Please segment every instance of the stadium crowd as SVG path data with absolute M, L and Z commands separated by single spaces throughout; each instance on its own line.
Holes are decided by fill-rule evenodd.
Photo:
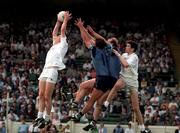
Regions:
M 107 21 L 100 19 L 89 19 L 87 22 L 103 36 L 107 38 L 116 35 L 119 40 L 119 50 L 123 52 L 125 41 L 130 39 L 136 41 L 139 45 L 137 53 L 139 57 L 139 89 L 140 107 L 144 117 L 144 121 L 149 123 L 151 125 L 178 125 L 180 121 L 180 89 L 176 81 L 175 68 L 174 62 L 168 44 L 167 34 L 165 25 L 161 24 L 150 25 L 146 24 L 141 24 L 140 22 L 130 21 L 119 22 L 114 20 L 110 21 Z M 55 22 L 46 20 L 40 22 L 35 19 L 30 22 L 18 22 L 0 23 L 0 54 L 1 58 L 0 63 L 0 118 L 1 124 L 6 118 L 6 110 L 8 109 L 8 113 L 7 118 L 13 121 L 19 121 L 23 119 L 27 121 L 32 121 L 36 116 L 36 98 L 38 94 L 38 90 L 37 85 L 38 81 L 38 77 L 41 73 L 46 53 L 52 44 L 51 36 L 52 34 L 52 28 Z M 70 21 L 70 27 L 68 27 L 68 36 L 69 49 L 64 60 L 67 68 L 60 73 L 54 94 L 53 99 L 54 113 L 52 117 L 52 123 L 57 125 L 66 120 L 69 114 L 71 99 L 73 95 L 78 89 L 79 85 L 81 82 L 91 78 L 96 77 L 95 71 L 90 61 L 90 55 L 88 51 L 84 46 L 78 30 Z M 132 112 L 128 93 L 123 90 L 118 93 L 118 97 L 112 102 L 108 112 L 102 112 L 102 117 L 105 121 L 107 117 L 119 116 L 117 122 L 125 123 L 127 124 L 132 118 Z M 88 98 L 87 96 L 82 102 L 79 109 L 83 107 L 84 103 Z M 89 118 L 92 114 L 93 111 L 88 113 L 86 117 Z M 6 103 L 8 99 L 9 108 Z

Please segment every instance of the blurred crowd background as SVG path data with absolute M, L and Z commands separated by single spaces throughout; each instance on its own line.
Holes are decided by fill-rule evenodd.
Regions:
M 180 87 L 178 83 L 177 67 L 176 67 L 172 52 L 169 46 L 170 43 L 169 36 L 174 27 L 173 22 L 166 19 L 166 14 L 160 15 L 154 14 L 158 7 L 155 7 L 155 11 L 147 11 L 142 14 L 137 13 L 144 12 L 139 9 L 131 15 L 130 14 L 136 9 L 133 5 L 127 6 L 125 10 L 120 9 L 120 13 L 107 12 L 109 6 L 103 6 L 101 10 L 90 1 L 91 4 L 84 14 L 83 10 L 87 5 L 82 5 L 83 8 L 78 9 L 73 6 L 73 1 L 71 6 L 72 10 L 70 10 L 75 18 L 68 24 L 67 34 L 67 38 L 69 45 L 69 49 L 64 60 L 67 68 L 60 72 L 58 82 L 53 97 L 54 112 L 52 116 L 52 123 L 58 125 L 62 122 L 66 122 L 70 109 L 71 97 L 78 89 L 80 83 L 97 76 L 91 62 L 90 54 L 83 44 L 80 34 L 73 21 L 78 17 L 82 17 L 86 24 L 90 24 L 94 30 L 106 38 L 116 36 L 119 41 L 119 51 L 124 52 L 125 41 L 130 39 L 135 41 L 139 44 L 137 53 L 139 57 L 139 89 L 140 107 L 145 121 L 152 125 L 163 125 L 174 126 L 180 124 Z M 52 33 L 56 20 L 56 15 L 61 9 L 61 5 L 57 6 L 58 1 L 55 6 L 44 7 L 43 2 L 41 11 L 41 4 L 34 2 L 35 9 L 32 4 L 31 9 L 25 9 L 26 5 L 19 9 L 21 6 L 17 4 L 17 8 L 12 6 L 9 12 L 7 8 L 1 8 L 0 27 L 0 114 L 0 121 L 2 125 L 6 118 L 15 121 L 31 121 L 36 118 L 37 113 L 38 77 L 42 71 L 46 54 L 52 43 Z M 103 122 L 112 123 L 116 123 L 127 124 L 132 118 L 132 110 L 129 97 L 129 93 L 124 89 L 118 92 L 118 96 L 115 98 L 107 112 L 102 112 L 101 117 Z M 92 117 L 93 108 L 81 121 L 86 122 L 88 118 Z M 87 96 L 78 107 L 81 109 L 88 98 Z M 180 26 L 176 18 L 176 31 Z M 160 12 L 165 12 L 166 2 Z M 107 3 L 99 1 L 99 5 L 104 5 Z M 119 8 L 114 3 L 111 7 Z M 171 15 L 167 14 L 169 19 L 173 19 Z M 48 13 L 53 7 L 55 9 Z M 2 6 L 7 4 L 5 1 Z M 99 14 L 95 11 L 100 10 Z M 7 99 L 9 103 L 7 108 Z M 62 9 L 66 9 L 65 5 Z M 88 9 L 91 13 L 87 13 Z M 120 8 L 125 8 L 119 5 Z M 8 114 L 5 113 L 8 109 Z M 160 18 L 155 21 L 159 16 Z M 21 12 L 23 9 L 25 12 Z M 142 16 L 147 14 L 147 16 Z

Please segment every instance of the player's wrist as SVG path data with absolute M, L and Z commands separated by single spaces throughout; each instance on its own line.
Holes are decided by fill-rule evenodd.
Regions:
M 121 58 L 121 54 L 118 54 L 118 57 Z
M 61 24 L 61 21 L 57 19 L 57 22 L 55 23 Z

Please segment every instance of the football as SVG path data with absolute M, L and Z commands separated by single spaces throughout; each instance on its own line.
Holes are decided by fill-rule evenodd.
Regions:
M 59 21 L 62 22 L 63 22 L 64 18 L 65 11 L 60 11 L 57 16 Z

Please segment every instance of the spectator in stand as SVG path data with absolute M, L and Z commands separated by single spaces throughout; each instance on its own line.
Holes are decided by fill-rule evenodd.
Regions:
M 4 120 L 1 124 L 0 129 L 0 133 L 6 133 L 6 128 Z
M 128 126 L 125 130 L 125 133 L 135 133 L 134 129 L 132 127 L 132 122 L 130 122 L 129 121 Z
M 75 51 L 76 57 L 78 58 L 83 56 L 84 54 L 84 49 L 83 45 L 78 45 Z
M 85 70 L 89 70 L 87 71 L 91 70 L 92 66 L 92 65 L 89 60 L 85 60 L 87 61 L 83 64 L 83 69 Z
M 154 108 L 159 106 L 160 102 L 160 101 L 159 97 L 157 93 L 154 93 L 154 95 L 150 100 L 151 104 Z
M 147 121 L 145 124 L 145 130 L 140 133 L 152 133 L 148 126 L 149 126 L 149 123 Z
M 7 119 L 10 119 L 12 121 L 18 121 L 19 119 L 19 117 L 12 111 L 14 110 L 10 110 L 10 111 L 7 117 L 9 118 Z
M 59 133 L 64 133 L 64 129 L 65 129 L 63 125 L 61 124 L 60 124 L 58 129 L 59 131 Z
M 147 87 L 147 81 L 144 77 L 141 81 L 141 88 L 144 89 Z
M 25 120 L 22 116 L 21 119 L 21 124 L 18 129 L 18 133 L 28 133 L 29 126 L 25 123 Z
M 35 121 L 33 120 L 30 126 L 29 125 L 28 133 L 39 133 L 41 131 L 37 128 L 39 127 L 35 127 L 33 126 Z
M 52 124 L 57 125 L 61 124 L 60 123 L 60 120 L 58 114 L 56 113 L 54 113 L 52 120 Z
M 51 123 L 53 122 L 51 122 L 47 125 L 46 130 L 45 132 L 50 133 L 57 133 L 58 131 L 55 125 L 53 124 Z
M 65 126 L 64 133 L 71 133 L 70 129 L 70 125 L 68 124 Z
M 115 128 L 114 127 L 113 133 L 124 133 L 124 130 L 121 126 L 119 122 Z
M 154 110 L 150 107 L 149 107 L 145 110 L 144 119 L 145 123 L 147 121 L 151 123 L 152 122 Z
M 98 129 L 98 133 L 108 133 L 107 130 L 107 129 L 108 128 L 104 127 L 104 123 L 101 123 L 99 128 Z
M 147 88 L 147 92 L 152 96 L 153 96 L 155 92 L 155 88 L 151 82 L 150 84 Z

